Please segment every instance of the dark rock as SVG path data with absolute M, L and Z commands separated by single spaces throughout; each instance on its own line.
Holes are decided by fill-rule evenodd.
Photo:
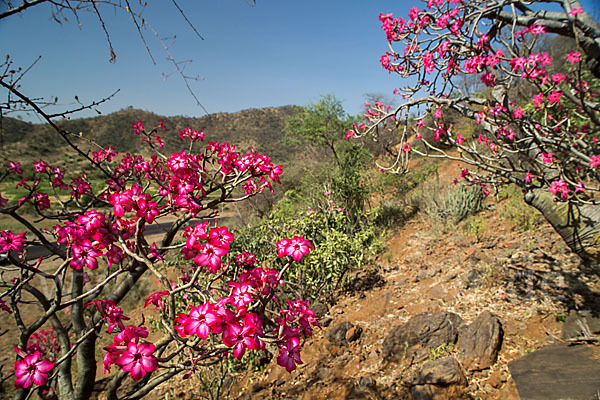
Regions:
M 348 342 L 352 342 L 358 340 L 360 337 L 362 333 L 362 328 L 359 326 L 355 326 L 347 330 L 345 338 Z
M 521 400 L 595 399 L 600 387 L 600 360 L 594 357 L 594 346 L 588 345 L 580 345 L 570 346 L 564 342 L 544 347 L 521 358 L 514 360 L 509 363 L 510 372 L 518 390 Z
M 419 374 L 413 380 L 412 394 L 413 400 L 443 400 L 464 398 L 464 389 L 467 385 L 467 379 L 458 361 L 453 357 L 445 357 L 436 360 L 427 362 Z
M 472 324 L 461 331 L 459 337 L 457 345 L 462 363 L 465 368 L 469 370 L 480 370 L 488 368 L 495 363 L 502 344 L 503 336 L 503 332 L 501 324 L 497 317 L 492 314 L 488 311 L 483 311 L 475 320 Z
M 590 330 L 587 333 L 595 334 L 600 333 L 600 318 L 597 316 L 593 316 L 591 312 L 587 310 L 579 311 L 571 310 L 564 323 L 562 329 L 562 338 L 566 340 L 583 336 L 587 336 L 585 330 Z
M 329 342 L 336 345 L 341 346 L 347 343 L 346 337 L 346 333 L 355 325 L 349 322 L 341 322 L 326 332 L 325 335 Z
M 467 380 L 462 368 L 457 360 L 451 356 L 447 356 L 425 363 L 420 373 L 413 379 L 413 384 L 416 385 L 431 384 L 441 386 L 447 386 L 455 384 L 459 385 L 466 386 Z
M 477 269 L 472 269 L 465 275 L 464 280 L 464 284 L 467 289 L 470 288 L 477 288 L 482 286 L 483 285 L 483 281 L 481 272 Z
M 402 360 L 405 356 L 409 359 L 411 358 L 424 359 L 428 357 L 429 353 L 429 349 L 438 347 L 443 344 L 452 344 L 456 343 L 459 329 L 463 324 L 463 320 L 459 315 L 448 312 L 436 312 L 434 313 L 424 313 L 413 316 L 409 321 L 402 325 L 396 327 L 391 330 L 384 340 L 383 345 L 383 358 L 387 360 L 396 361 Z
M 318 319 L 322 319 L 329 311 L 329 310 L 328 306 L 322 303 L 318 303 L 311 305 L 311 307 L 310 307 L 315 314 Z
M 369 376 L 364 376 L 360 378 L 358 382 L 359 387 L 368 388 L 375 388 L 376 386 L 376 381 L 373 377 Z
M 413 387 L 411 391 L 412 397 L 413 400 L 441 400 L 445 398 L 441 392 L 441 390 L 434 385 L 426 384 L 428 385 L 418 385 Z

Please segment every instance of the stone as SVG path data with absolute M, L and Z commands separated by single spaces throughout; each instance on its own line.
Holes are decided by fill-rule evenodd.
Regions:
M 571 310 L 564 323 L 562 329 L 562 338 L 566 340 L 582 336 L 586 336 L 584 330 L 589 330 L 588 334 L 596 334 L 600 333 L 600 319 L 598 316 L 594 316 L 591 312 L 587 310 L 579 311 Z
M 483 281 L 481 272 L 477 269 L 473 268 L 466 274 L 463 281 L 465 286 L 465 288 L 469 289 L 470 288 L 477 288 L 482 286 L 483 285 Z
M 352 323 L 345 321 L 347 322 L 342 322 L 336 325 L 332 328 L 328 330 L 325 334 L 326 337 L 329 342 L 335 345 L 341 346 L 347 343 L 346 337 L 346 333 L 354 326 Z
M 496 388 L 500 388 L 503 383 L 503 381 L 501 371 L 497 370 L 491 373 L 486 382 L 489 383 L 491 387 Z
M 393 361 L 400 361 L 406 357 L 421 360 L 426 359 L 429 355 L 429 349 L 436 348 L 443 344 L 455 344 L 457 339 L 459 330 L 463 323 L 462 319 L 458 314 L 447 312 L 434 312 L 432 313 L 423 313 L 413 316 L 410 320 L 403 324 L 392 329 L 385 338 L 383 344 L 383 359 Z
M 313 311 L 318 319 L 322 319 L 329 311 L 328 306 L 322 303 L 317 303 L 313 305 L 311 305 L 312 312 Z
M 329 326 L 333 320 L 333 318 L 331 317 L 326 317 L 321 321 L 319 321 L 321 326 L 322 327 L 324 328 L 329 327 Z
M 464 398 L 464 390 L 467 385 L 467 379 L 458 361 L 452 355 L 425 363 L 422 369 L 413 380 L 411 392 L 414 400 L 435 400 L 458 399 Z
M 516 385 L 521 400 L 595 399 L 600 387 L 600 362 L 594 354 L 594 346 L 588 345 L 570 345 L 566 343 L 557 343 L 542 348 L 525 356 L 512 361 L 508 364 L 511 375 Z
M 423 368 L 413 381 L 413 385 L 431 384 L 441 386 L 447 386 L 455 384 L 466 386 L 467 380 L 460 364 L 453 356 L 447 356 L 431 361 L 429 361 L 423 365 Z
M 362 328 L 359 326 L 355 326 L 347 330 L 345 338 L 348 342 L 352 342 L 358 340 L 360 337 L 362 333 Z
M 362 376 L 364 377 L 360 377 L 358 383 L 359 387 L 368 388 L 375 388 L 377 385 L 376 380 L 371 376 Z
M 432 300 L 442 299 L 447 295 L 447 291 L 445 290 L 443 286 L 437 285 L 432 289 L 430 291 L 428 297 Z
M 470 371 L 486 369 L 495 363 L 502 344 L 503 336 L 502 326 L 498 318 L 486 310 L 479 315 L 472 324 L 462 330 L 459 335 L 457 346 L 463 366 Z

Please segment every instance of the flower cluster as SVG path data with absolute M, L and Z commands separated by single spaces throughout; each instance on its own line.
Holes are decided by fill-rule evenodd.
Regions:
M 215 227 L 208 230 L 208 220 L 203 223 L 193 226 L 189 226 L 184 229 L 184 236 L 186 239 L 186 243 L 182 251 L 186 260 L 193 259 L 195 264 L 199 267 L 205 267 L 209 273 L 217 273 L 221 268 L 223 264 L 222 259 L 229 251 L 230 245 L 233 240 L 234 235 L 228 231 L 228 227 Z
M 227 227 L 205 221 L 182 228 L 185 244 L 160 246 L 146 241 L 146 228 L 163 216 L 183 213 L 193 216 L 232 197 L 236 187 L 241 187 L 248 197 L 271 187 L 273 182 L 280 183 L 281 165 L 274 165 L 268 157 L 252 150 L 244 154 L 228 143 L 209 142 L 200 153 L 192 153 L 192 144 L 204 140 L 204 133 L 188 128 L 179 131 L 179 139 L 190 143 L 189 149 L 166 156 L 155 154 L 149 157 L 127 153 L 120 156 L 111 146 L 89 153 L 90 162 L 107 174 L 106 188 L 96 193 L 86 175 L 77 176 L 69 181 L 64 171 L 41 160 L 33 165 L 33 177 L 20 176 L 18 187 L 29 192 L 17 202 L 18 206 L 30 202 L 41 217 L 50 217 L 41 212 L 52 207 L 51 198 L 61 204 L 60 223 L 44 232 L 53 234 L 61 254 L 74 272 L 73 285 L 79 286 L 90 300 L 85 307 L 107 324 L 108 333 L 113 335 L 112 344 L 105 346 L 104 369 L 108 373 L 113 365 L 128 373 L 134 381 L 138 381 L 159 368 L 159 362 L 168 362 L 181 351 L 159 359 L 154 345 L 148 340 L 149 332 L 145 326 L 126 325 L 130 321 L 116 301 L 96 298 L 106 283 L 124 271 L 121 267 L 149 267 L 165 287 L 146 297 L 144 307 L 153 305 L 163 316 L 176 315 L 167 331 L 179 336 L 171 339 L 181 341 L 190 335 L 208 341 L 202 345 L 208 348 L 213 342 L 207 340 L 212 335 L 218 336 L 223 345 L 239 360 L 247 350 L 264 350 L 266 339 L 278 343 L 280 350 L 279 363 L 291 371 L 301 362 L 299 354 L 301 338 L 311 335 L 317 320 L 306 302 L 290 302 L 277 319 L 277 327 L 266 331 L 263 325 L 266 303 L 278 299 L 276 291 L 285 282 L 275 269 L 258 266 L 255 255 L 244 251 L 230 256 L 234 236 Z M 53 330 L 40 329 L 31 335 L 26 350 L 19 350 L 20 360 L 15 363 L 16 388 L 27 388 L 33 384 L 46 385 L 60 348 L 57 336 Z M 165 253 L 179 247 L 185 260 L 191 260 L 189 268 L 181 270 L 180 278 L 171 281 L 150 265 L 165 260 Z M 309 253 L 313 245 L 301 236 L 285 239 L 277 244 L 281 258 L 288 255 L 296 262 Z M 5 230 L 0 233 L 0 253 L 23 254 L 29 241 L 26 232 L 18 234 Z M 147 131 L 140 120 L 132 124 L 133 132 L 153 149 L 164 147 L 165 142 L 155 134 L 164 124 Z M 102 284 L 86 272 L 101 269 L 102 263 L 120 266 Z M 201 351 L 193 345 L 191 369 L 199 360 L 222 354 Z M 199 273 L 213 274 L 208 288 L 200 290 Z M 23 167 L 17 162 L 9 162 L 7 169 L 13 175 L 23 175 Z M 38 190 L 43 179 L 51 184 L 52 194 Z M 0 309 L 12 313 L 12 309 L 0 298 Z M 28 266 L 30 271 L 36 271 L 43 258 Z M 9 201 L 0 196 L 0 207 L 8 206 Z M 186 307 L 187 313 L 174 311 L 173 307 Z M 193 303 L 200 295 L 205 303 Z M 30 243 L 40 243 L 38 237 Z M 28 263 L 25 256 L 19 262 Z M 58 196 L 56 190 L 65 191 Z
M 107 352 L 103 362 L 105 373 L 109 372 L 113 364 L 117 365 L 124 371 L 129 372 L 133 380 L 137 381 L 144 377 L 147 373 L 151 373 L 158 368 L 158 360 L 153 354 L 155 350 L 155 346 L 150 343 L 144 343 L 139 340 L 148 337 L 148 330 L 144 327 L 127 326 L 119 334 L 115 335 L 112 345 L 104 347 Z

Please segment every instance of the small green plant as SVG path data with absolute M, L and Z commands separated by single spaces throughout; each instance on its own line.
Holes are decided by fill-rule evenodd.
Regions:
M 474 215 L 483 208 L 482 204 L 484 197 L 482 188 L 478 186 L 467 186 L 461 185 L 443 190 L 439 183 L 435 182 L 424 187 L 422 195 L 422 200 L 426 214 L 431 220 L 438 221 L 445 227 L 459 223 L 470 215 Z
M 429 359 L 432 361 L 450 354 L 454 353 L 455 347 L 454 348 L 455 345 L 451 343 L 444 343 L 435 348 L 430 349 L 430 354 Z
M 487 223 L 486 219 L 480 216 L 469 216 L 464 222 L 463 227 L 469 235 L 474 236 L 478 242 L 486 231 L 487 229 Z
M 556 322 L 565 322 L 567 317 L 568 316 L 564 313 L 557 313 L 556 315 L 555 313 L 555 318 Z
M 376 214 L 356 211 L 353 216 L 342 207 L 338 207 L 333 199 L 336 193 L 326 191 L 311 208 L 297 211 L 291 205 L 290 192 L 279 203 L 271 214 L 254 225 L 244 227 L 235 232 L 236 240 L 232 246 L 234 252 L 244 249 L 253 253 L 258 263 L 267 258 L 267 255 L 274 251 L 273 244 L 283 238 L 284 232 L 291 232 L 290 236 L 303 236 L 316 247 L 301 265 L 294 266 L 290 272 L 299 293 L 303 293 L 312 301 L 329 301 L 335 290 L 342 287 L 346 281 L 346 275 L 350 268 L 363 266 L 370 258 L 382 249 L 380 231 L 375 224 Z
M 501 213 L 502 217 L 514 223 L 519 230 L 523 232 L 535 229 L 540 220 L 540 213 L 534 208 L 526 204 L 523 199 L 523 196 L 519 188 L 516 185 L 512 184 L 502 188 L 502 189 L 498 195 L 499 200 L 503 201 L 504 203 Z

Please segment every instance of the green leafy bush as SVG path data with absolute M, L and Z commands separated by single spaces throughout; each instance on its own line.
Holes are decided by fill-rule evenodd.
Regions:
M 351 224 L 350 217 L 344 208 L 337 207 L 332 198 L 336 196 L 326 191 L 317 207 L 302 211 L 295 211 L 292 200 L 293 193 L 287 193 L 268 217 L 251 226 L 244 227 L 236 231 L 233 252 L 244 250 L 254 253 L 259 264 L 265 262 L 270 254 L 276 251 L 274 244 L 282 239 L 284 234 L 302 236 L 311 242 L 315 248 L 301 263 L 294 263 L 289 275 L 292 285 L 298 293 L 290 293 L 290 296 L 302 296 L 313 301 L 330 301 L 334 291 L 345 283 L 346 275 L 350 268 L 362 266 L 382 248 L 379 231 L 374 223 L 375 215 L 373 213 L 357 212 L 360 224 Z

